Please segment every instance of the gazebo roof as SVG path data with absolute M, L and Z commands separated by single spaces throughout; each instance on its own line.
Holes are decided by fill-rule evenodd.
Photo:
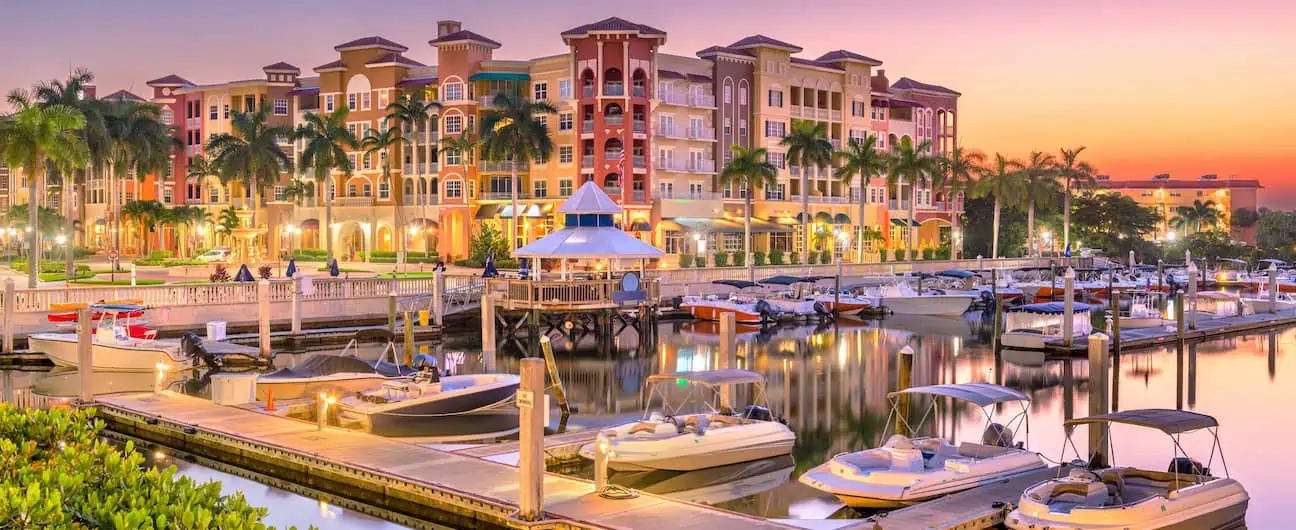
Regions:
M 591 259 L 640 258 L 657 258 L 663 256 L 664 252 L 615 227 L 599 226 L 579 226 L 561 229 L 514 251 L 511 256 L 519 258 L 582 258 Z
M 564 214 L 618 214 L 622 212 L 622 208 L 615 203 L 594 181 L 589 181 L 584 184 L 558 208 L 558 212 Z

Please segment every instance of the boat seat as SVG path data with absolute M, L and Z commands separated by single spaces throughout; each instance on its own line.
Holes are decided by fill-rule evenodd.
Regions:
M 736 426 L 744 423 L 742 419 L 736 416 L 720 414 L 712 414 L 707 416 L 708 423 L 715 427 Z
M 1076 507 L 1095 507 L 1108 505 L 1109 493 L 1106 483 L 1098 481 L 1088 482 L 1070 482 L 1054 484 L 1047 504 L 1051 512 L 1058 513 L 1068 513 Z
M 627 434 L 632 435 L 642 433 L 656 434 L 659 426 L 665 425 L 662 423 L 647 421 L 639 421 L 629 429 L 628 428 Z M 672 425 L 671 431 L 675 430 Z
M 959 445 L 957 453 L 961 456 L 979 459 L 984 459 L 996 457 L 1014 451 L 1009 448 L 964 442 Z
M 856 453 L 840 455 L 830 460 L 830 469 L 834 474 L 844 476 L 866 476 L 871 470 L 886 469 L 890 466 L 890 457 L 888 452 L 881 450 L 872 450 Z

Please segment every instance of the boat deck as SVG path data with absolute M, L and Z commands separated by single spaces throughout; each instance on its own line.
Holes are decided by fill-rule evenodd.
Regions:
M 393 499 L 393 504 L 410 503 L 451 513 L 456 526 L 475 520 L 474 526 L 525 528 L 537 526 L 508 517 L 516 510 L 519 490 L 517 469 L 510 465 L 473 456 L 448 452 L 363 433 L 330 428 L 321 431 L 312 423 L 215 404 L 207 400 L 167 392 L 97 397 L 95 406 L 114 429 L 132 431 L 124 433 L 162 443 L 159 439 L 229 452 L 274 465 L 304 469 L 310 475 L 331 476 L 370 498 Z M 648 494 L 625 500 L 608 500 L 591 494 L 593 485 L 589 482 L 547 472 L 544 478 L 545 528 L 630 528 L 717 529 L 726 528 L 775 529 L 792 527 L 763 519 Z

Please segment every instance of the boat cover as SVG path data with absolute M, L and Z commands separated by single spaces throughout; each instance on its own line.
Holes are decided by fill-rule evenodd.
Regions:
M 393 377 L 413 373 L 412 369 L 388 363 L 372 363 L 350 355 L 317 354 L 302 362 L 298 366 L 290 368 L 283 368 L 261 376 L 265 379 L 281 379 L 321 377 L 341 373 L 376 373 L 385 377 Z
M 1205 428 L 1218 427 L 1217 419 L 1204 414 L 1181 410 L 1169 409 L 1135 409 L 1069 420 L 1064 423 L 1069 426 L 1084 424 L 1101 423 L 1121 423 L 1157 429 L 1169 434 L 1175 434 L 1197 430 Z
M 816 281 L 815 279 L 783 275 L 780 275 L 760 280 L 759 283 L 763 284 L 784 285 L 790 285 L 798 283 L 812 283 Z
M 937 276 L 949 277 L 954 278 L 964 279 L 976 276 L 976 274 L 970 271 L 954 269 L 950 269 L 936 273 Z
M 755 372 L 736 369 L 723 369 L 717 370 L 658 374 L 649 376 L 648 383 L 656 383 L 667 381 L 684 380 L 690 382 L 711 385 L 754 383 L 760 383 L 764 381 L 763 376 Z
M 714 280 L 713 284 L 723 285 L 733 287 L 738 289 L 742 289 L 759 286 L 760 284 L 753 282 L 741 280 Z
M 1021 312 L 1051 314 L 1061 314 L 1065 312 L 1065 302 L 1048 302 L 1044 303 L 1028 304 L 1013 308 L 1008 308 L 1007 311 L 1012 312 Z M 1073 303 L 1073 313 L 1077 313 L 1088 312 L 1093 307 L 1088 304 L 1080 303 Z
M 1020 391 L 990 383 L 967 383 L 963 384 L 949 384 L 913 387 L 898 391 L 889 393 L 887 397 L 893 397 L 900 394 L 916 394 L 944 396 L 974 403 L 982 407 L 1002 402 L 1025 401 L 1029 402 L 1030 398 Z

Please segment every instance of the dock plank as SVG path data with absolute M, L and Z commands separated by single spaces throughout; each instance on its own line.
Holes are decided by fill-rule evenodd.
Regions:
M 518 472 L 515 467 L 467 455 L 448 452 L 364 433 L 331 428 L 319 431 L 310 423 L 234 407 L 221 406 L 203 399 L 167 392 L 162 394 L 128 394 L 98 397 L 96 401 L 99 405 L 240 438 L 254 444 L 311 455 L 338 465 L 381 472 L 414 485 L 429 485 L 476 496 L 501 505 L 516 505 L 518 494 Z M 669 527 L 673 529 L 710 528 L 788 529 L 793 527 L 764 519 L 648 494 L 626 500 L 609 500 L 592 495 L 592 485 L 587 481 L 550 473 L 545 476 L 545 511 L 551 519 L 565 520 L 584 528 L 636 528 Z M 559 437 L 556 442 L 570 444 L 579 437 Z
M 1024 489 L 1058 475 L 1058 468 L 1053 467 L 1021 475 L 993 484 L 983 486 L 887 513 L 847 527 L 851 529 L 907 530 L 914 529 L 941 530 L 965 530 L 991 528 L 1002 523 L 1008 511 L 1005 506 L 1016 505 Z

